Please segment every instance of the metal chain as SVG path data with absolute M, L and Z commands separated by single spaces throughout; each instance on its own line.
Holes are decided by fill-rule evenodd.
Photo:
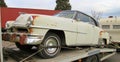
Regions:
M 23 62 L 28 59 L 32 57 L 43 50 L 45 48 L 41 48 L 41 49 L 34 53 L 25 58 L 20 61 L 21 62 Z M 42 44 L 41 46 L 43 46 Z

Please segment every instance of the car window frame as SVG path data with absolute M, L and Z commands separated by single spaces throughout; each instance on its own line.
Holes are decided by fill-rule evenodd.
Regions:
M 92 24 L 93 25 L 92 21 L 90 21 L 90 17 L 93 21 L 95 26 L 98 26 L 99 28 L 99 23 L 92 17 L 84 13 L 78 11 L 76 15 L 75 20 L 83 22 L 85 21 L 79 20 L 77 20 L 77 16 L 78 14 L 82 14 L 88 17 L 89 18 L 89 22 L 85 22 L 86 23 Z
M 91 17 L 89 17 L 89 21 L 92 23 L 90 24 L 97 26 L 95 20 Z M 90 20 L 90 19 L 91 19 L 92 20 Z
M 80 19 L 81 20 L 77 20 L 78 13 L 79 14 L 81 14 L 88 17 L 88 21 L 89 19 L 88 15 L 85 14 L 81 12 L 77 12 L 75 19 L 78 21 L 85 22 L 86 23 L 90 23 L 90 21 L 88 22 L 83 21 Z
M 96 21 L 93 17 L 89 16 L 93 21 L 95 25 L 95 26 L 99 27 L 99 22 L 98 24 L 97 19 Z

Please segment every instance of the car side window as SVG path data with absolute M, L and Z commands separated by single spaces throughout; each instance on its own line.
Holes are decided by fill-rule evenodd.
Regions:
M 98 26 L 97 22 L 91 17 L 87 15 L 81 13 L 77 13 L 76 20 L 88 23 L 93 25 Z
M 90 23 L 89 18 L 88 16 L 81 13 L 78 13 L 76 17 L 77 20 L 80 21 L 86 22 Z
M 54 16 L 67 18 L 73 19 L 73 18 L 75 15 L 75 11 L 63 11 L 55 15 Z
M 76 18 L 77 22 L 78 21 L 82 20 L 80 19 L 81 15 L 80 13 L 77 13 Z

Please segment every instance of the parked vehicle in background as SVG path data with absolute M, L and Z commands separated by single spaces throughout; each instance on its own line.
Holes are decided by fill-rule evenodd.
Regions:
M 6 23 L 6 28 L 8 28 L 9 33 L 11 37 L 10 38 L 10 42 L 15 42 L 17 47 L 22 50 L 29 50 L 34 46 L 36 46 L 38 49 L 39 50 L 43 47 L 45 48 L 40 52 L 39 53 L 39 55 L 44 58 L 50 58 L 54 57 L 60 53 L 61 47 L 82 46 L 97 46 L 109 44 L 109 34 L 103 30 L 104 29 L 99 28 L 99 24 L 95 19 L 88 15 L 84 13 L 77 11 L 71 10 L 68 10 L 60 12 L 59 13 L 53 16 L 44 15 L 38 14 L 21 14 L 15 21 L 15 22 L 10 23 Z

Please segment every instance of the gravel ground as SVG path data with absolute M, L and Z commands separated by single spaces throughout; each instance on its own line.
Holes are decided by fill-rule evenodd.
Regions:
M 5 41 L 3 41 L 2 44 L 3 47 L 13 47 L 14 46 L 15 48 L 15 44 L 11 42 Z
M 3 48 L 7 48 L 5 47 L 10 48 L 16 48 L 15 44 L 7 41 L 3 41 L 2 44 Z M 16 61 L 9 57 L 10 58 L 6 58 L 10 60 L 8 61 L 4 61 L 7 62 L 16 62 Z M 3 53 L 4 53 L 4 52 L 3 51 Z M 4 55 L 3 54 L 3 56 L 4 56 Z

